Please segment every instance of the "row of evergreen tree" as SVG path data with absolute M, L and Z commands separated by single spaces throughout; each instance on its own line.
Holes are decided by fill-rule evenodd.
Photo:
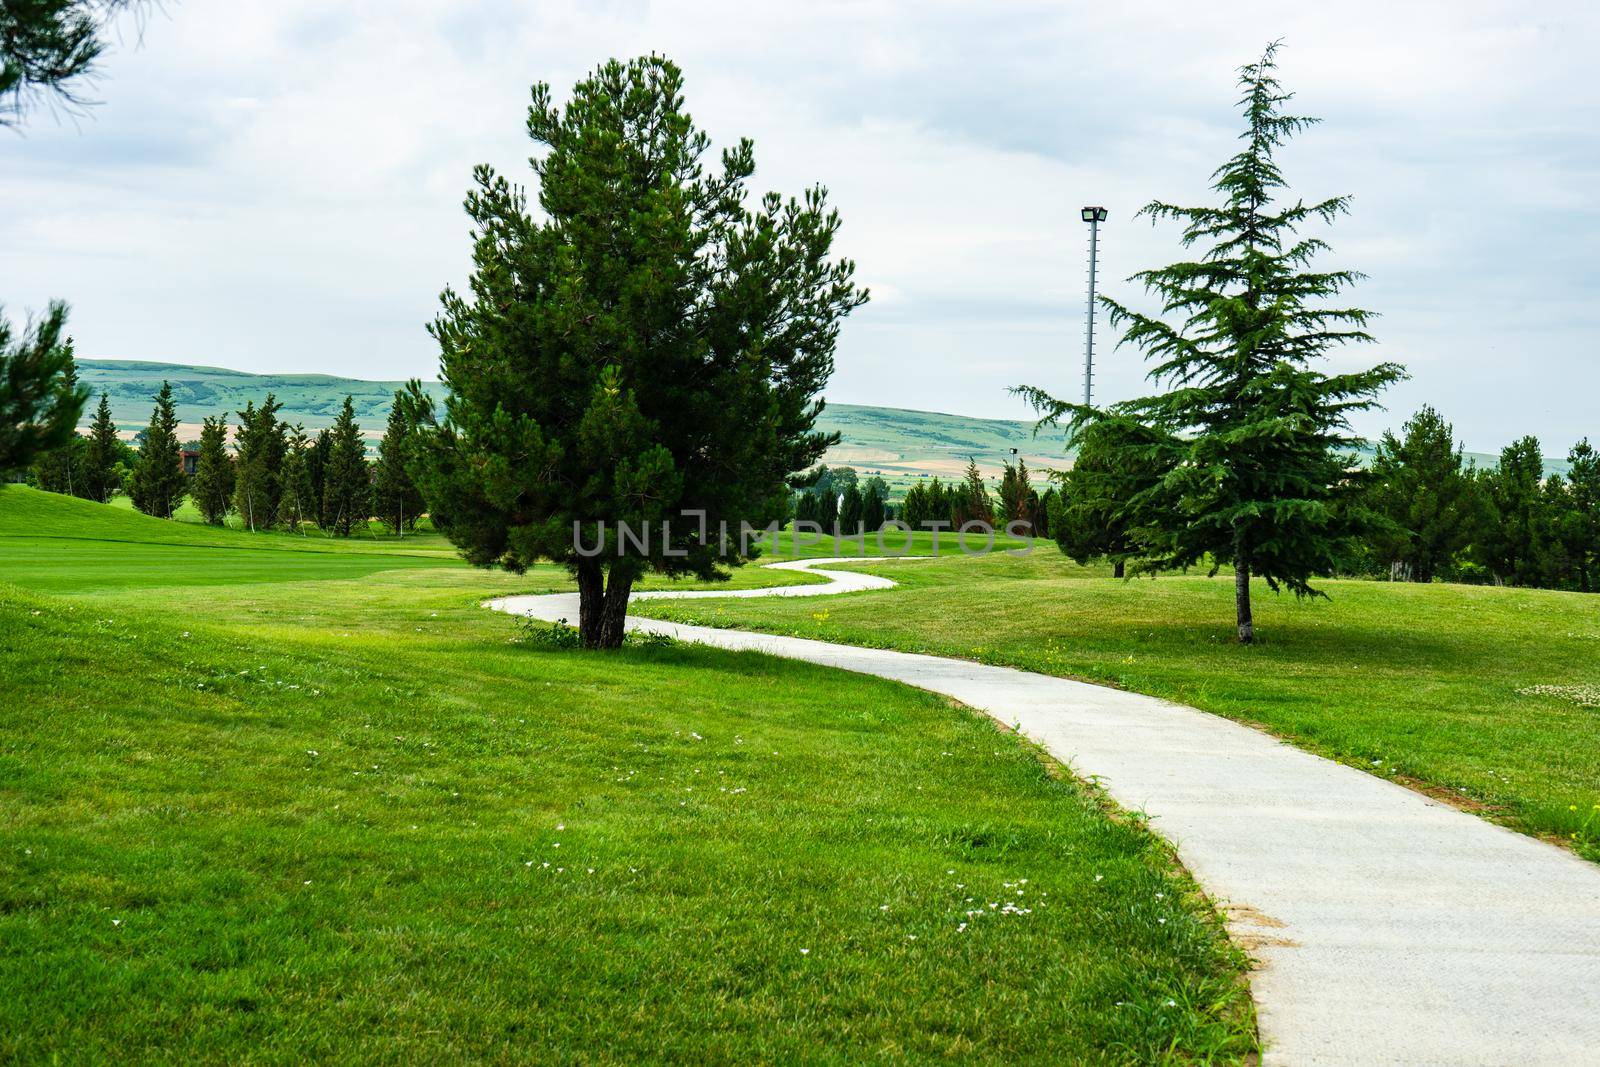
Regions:
M 119 491 L 126 492 L 138 511 L 170 519 L 187 497 L 208 524 L 224 525 L 233 514 L 250 530 L 282 529 L 297 533 L 310 526 L 345 538 L 365 528 L 373 515 L 396 535 L 413 529 L 425 506 L 407 469 L 408 423 L 393 407 L 376 461 L 370 463 L 349 395 L 333 425 L 311 438 L 302 425 L 280 419 L 281 404 L 272 393 L 236 412 L 239 421 L 230 449 L 227 414 L 204 418 L 194 475 L 186 476 L 171 386 L 164 381 L 149 422 L 135 448 L 118 438 L 107 396 L 103 393 L 87 436 L 77 435 L 63 447 L 44 454 L 33 467 L 31 480 L 40 488 L 107 502 Z
M 875 476 L 862 481 L 856 471 L 849 467 L 830 468 L 824 465 L 817 468 L 808 478 L 809 483 L 798 495 L 792 504 L 794 521 L 814 523 L 825 531 L 853 535 L 860 531 L 875 533 L 896 516 L 888 501 L 889 487 L 881 477 Z
M 1600 590 L 1600 456 L 1585 438 L 1568 451 L 1568 473 L 1545 476 L 1540 442 L 1528 435 L 1505 447 L 1495 465 L 1481 470 L 1467 460 L 1450 424 L 1433 408 L 1425 407 L 1404 424 L 1399 435 L 1386 431 L 1366 472 L 1351 471 L 1349 478 L 1363 485 L 1346 506 L 1353 512 L 1351 525 L 1368 532 L 1345 549 L 1331 570 L 1345 574 L 1424 582 L 1440 580 L 1592 591 Z M 1073 467 L 1061 476 L 1062 491 L 1054 507 L 1053 534 L 1065 553 L 1082 563 L 1097 558 L 1111 559 L 1120 574 L 1124 562 L 1141 557 L 1160 517 L 1147 513 L 1168 473 L 1160 465 L 1130 462 L 1131 451 L 1106 447 L 1103 435 L 1092 426 L 1082 435 Z

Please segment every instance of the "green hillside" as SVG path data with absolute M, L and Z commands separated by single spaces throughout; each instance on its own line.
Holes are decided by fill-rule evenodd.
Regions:
M 136 361 L 80 360 L 79 378 L 95 392 L 109 394 L 113 417 L 124 430 L 134 432 L 148 423 L 154 395 L 163 380 L 171 382 L 185 436 L 196 437 L 204 416 L 236 411 L 272 392 L 284 406 L 283 416 L 312 430 L 331 425 L 346 394 L 352 396 L 357 417 L 370 438 L 380 434 L 395 390 L 405 384 L 398 381 L 371 381 L 316 374 L 261 375 L 219 368 Z M 841 441 L 826 457 L 828 464 L 853 466 L 864 474 L 880 474 L 895 488 L 905 488 L 916 478 L 957 478 L 971 456 L 987 474 L 995 475 L 1014 449 L 1036 470 L 1064 465 L 1065 441 L 1060 430 L 1034 431 L 1031 421 L 976 418 L 942 413 L 846 404 L 829 404 L 819 423 L 821 429 L 840 433 Z M 1546 459 L 1546 472 L 1565 472 L 1564 460 Z M 1495 456 L 1468 454 L 1478 466 L 1493 466 Z M 429 389 L 442 398 L 443 388 L 432 382 Z

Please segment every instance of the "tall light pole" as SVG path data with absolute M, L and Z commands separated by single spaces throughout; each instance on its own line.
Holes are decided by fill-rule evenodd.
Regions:
M 1084 406 L 1090 406 L 1092 398 L 1094 327 L 1096 292 L 1097 248 L 1098 224 L 1108 218 L 1108 210 L 1100 206 L 1087 206 L 1081 209 L 1081 217 L 1090 227 L 1084 374 Z

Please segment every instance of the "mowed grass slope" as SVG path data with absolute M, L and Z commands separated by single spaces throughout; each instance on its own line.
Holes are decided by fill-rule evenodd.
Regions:
M 742 626 L 843 642 L 965 657 L 1154 694 L 1262 726 L 1305 747 L 1419 788 L 1430 788 L 1520 829 L 1559 840 L 1600 861 L 1600 708 L 1584 704 L 1600 700 L 1600 597 L 1540 590 L 1354 581 L 1321 582 L 1331 599 L 1299 601 L 1255 587 L 1258 645 L 1245 647 L 1233 641 L 1233 578 L 1176 575 L 1122 582 L 1103 568 L 1081 569 L 1043 541 L 1028 558 L 947 556 L 939 560 L 864 567 L 895 578 L 901 587 L 822 602 L 745 601 L 640 604 L 639 613 L 722 626 Z
M 325 552 L 212 547 L 202 578 L 174 564 L 163 582 L 117 579 L 130 527 L 107 518 L 109 539 L 95 539 L 94 514 L 64 507 L 57 538 L 48 519 L 57 498 L 34 503 L 32 533 L 0 532 L 0 571 L 26 581 L 0 589 L 0 1059 L 140 1060 L 449 1059 L 855 1060 L 868 1057 L 1146 1061 L 1237 1060 L 1255 1047 L 1239 957 L 1164 846 L 987 721 L 913 689 L 800 664 L 679 645 L 580 655 L 518 642 L 515 622 L 479 607 L 484 596 L 566 586 L 556 570 L 509 577 L 398 552 L 359 574 L 330 573 Z M 103 560 L 84 580 L 52 579 L 32 541 L 79 545 L 64 570 L 85 567 L 93 544 Z M 252 535 L 211 532 L 250 547 Z M 0 491 L 0 518 L 18 500 Z

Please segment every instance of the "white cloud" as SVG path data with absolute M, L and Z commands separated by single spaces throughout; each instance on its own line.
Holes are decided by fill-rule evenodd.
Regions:
M 1172 232 L 1130 220 L 1144 200 L 1204 197 L 1208 171 L 1234 148 L 1232 69 L 1283 35 L 1283 77 L 1303 108 L 1327 121 L 1283 153 L 1297 193 L 1355 193 L 1355 214 L 1332 232 L 1337 260 L 1372 275 L 1357 297 L 1378 312 L 1381 345 L 1358 358 L 1401 358 L 1415 374 L 1363 428 L 1373 431 L 1431 400 L 1482 450 L 1535 431 L 1554 452 L 1584 433 L 1600 436 L 1590 399 L 1600 391 L 1592 194 L 1600 160 L 1591 131 L 1600 100 L 1589 61 L 1600 35 L 1586 5 L 1348 3 L 1340 5 L 1137 3 L 569 3 L 261 0 L 185 0 L 149 21 L 142 48 L 120 47 L 108 64 L 93 118 L 59 124 L 43 118 L 8 145 L 0 182 L 0 289 L 13 313 L 64 295 L 83 354 L 392 377 L 432 373 L 435 355 L 424 329 L 441 287 L 464 277 L 469 249 L 460 201 L 478 161 L 526 179 L 522 117 L 532 80 L 564 89 L 602 58 L 660 50 L 685 67 L 689 107 L 715 138 L 754 137 L 761 185 L 792 193 L 817 180 L 827 185 L 846 222 L 840 242 L 879 297 L 845 327 L 831 398 L 984 414 L 1025 414 L 1004 390 L 1022 380 L 1074 393 L 1080 376 L 1084 202 L 1107 204 L 1101 276 L 1124 297 L 1124 276 L 1177 254 Z M 1142 366 L 1102 334 L 1101 396 L 1141 390 Z

